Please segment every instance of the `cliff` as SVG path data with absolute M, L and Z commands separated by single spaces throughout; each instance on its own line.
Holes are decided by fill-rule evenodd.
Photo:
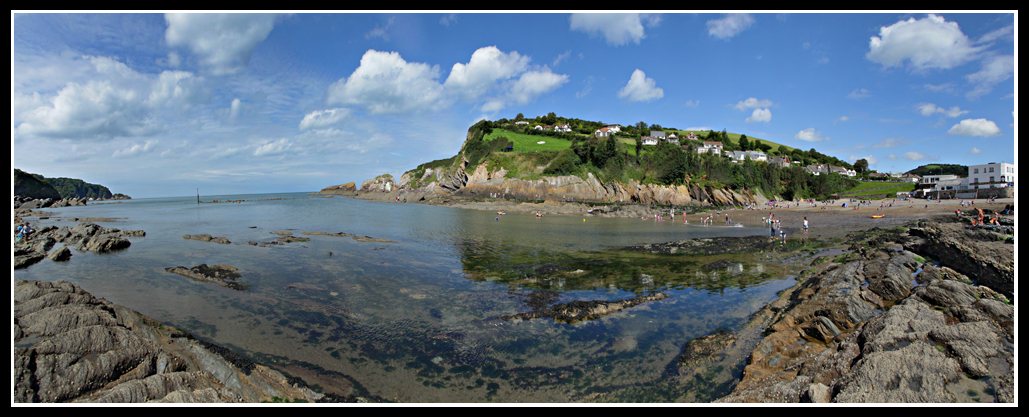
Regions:
M 40 179 L 34 175 L 15 168 L 13 177 L 14 187 L 14 195 L 18 196 L 29 197 L 32 199 L 52 199 L 57 200 L 61 199 L 61 195 L 50 183 L 45 180 Z

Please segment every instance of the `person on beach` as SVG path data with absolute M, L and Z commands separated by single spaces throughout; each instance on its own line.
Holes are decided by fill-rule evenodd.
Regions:
M 809 225 L 808 221 L 806 217 L 804 217 L 803 224 L 803 233 L 806 238 L 809 226 Z

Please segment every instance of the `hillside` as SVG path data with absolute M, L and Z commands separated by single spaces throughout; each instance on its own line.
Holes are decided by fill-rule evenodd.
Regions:
M 24 172 L 19 169 L 15 168 L 13 177 L 14 187 L 14 195 L 29 197 L 36 199 L 60 199 L 61 195 L 50 183 L 45 180 L 41 179 L 37 175 Z
M 131 198 L 123 194 L 114 194 L 105 186 L 97 184 L 88 183 L 80 179 L 60 177 L 56 178 L 47 178 L 42 175 L 27 173 L 15 168 L 15 195 L 22 195 L 37 198 L 76 199 L 86 198 L 99 199 L 110 199 L 116 197 L 124 199 Z
M 956 175 L 960 177 L 968 177 L 968 166 L 953 164 L 930 164 L 928 165 L 924 165 L 909 171 L 907 173 L 920 176 L 933 175 Z
M 509 191 L 514 183 L 531 199 L 545 189 L 538 181 L 544 179 L 552 186 L 560 184 L 568 190 L 590 188 L 595 191 L 581 193 L 579 198 L 602 200 L 616 197 L 623 201 L 627 198 L 642 199 L 638 194 L 646 185 L 673 193 L 686 192 L 692 198 L 712 202 L 712 191 L 721 190 L 747 194 L 756 193 L 771 198 L 797 199 L 822 198 L 856 186 L 856 182 L 835 174 L 816 176 L 808 174 L 800 164 L 782 167 L 762 162 L 733 163 L 722 156 L 696 153 L 687 140 L 682 147 L 664 141 L 655 146 L 643 146 L 632 136 L 635 128 L 627 129 L 626 136 L 599 138 L 585 133 L 586 127 L 568 132 L 542 131 L 503 119 L 496 122 L 483 120 L 470 127 L 459 154 L 453 157 L 425 163 L 405 173 L 395 185 L 397 189 L 418 189 L 434 184 L 450 193 L 461 190 L 468 184 L 485 185 L 494 189 L 502 184 Z M 840 160 L 815 152 L 782 147 L 792 159 L 805 163 L 826 163 L 848 166 Z M 717 139 L 730 148 L 740 146 L 742 135 L 705 131 L 702 139 Z M 377 178 L 374 187 L 382 186 L 393 179 Z M 597 126 L 592 121 L 577 125 Z M 778 147 L 767 152 L 775 156 Z M 571 186 L 577 182 L 590 185 Z M 388 192 L 392 187 L 381 187 Z

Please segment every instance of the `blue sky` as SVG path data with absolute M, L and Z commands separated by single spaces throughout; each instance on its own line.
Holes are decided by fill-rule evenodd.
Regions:
M 682 129 L 721 129 L 804 149 L 814 149 L 853 163 L 863 157 L 879 172 L 902 172 L 930 163 L 976 164 L 1015 161 L 1016 13 L 544 13 L 304 13 L 278 14 L 12 13 L 12 167 L 47 176 L 79 178 L 137 198 L 201 194 L 308 191 L 387 173 L 397 176 L 423 162 L 450 157 L 459 150 L 468 127 L 477 121 L 548 114 L 627 125 L 643 122 Z

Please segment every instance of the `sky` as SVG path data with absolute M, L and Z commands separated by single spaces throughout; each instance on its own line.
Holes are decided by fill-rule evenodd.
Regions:
M 521 13 L 362 12 L 344 13 L 40 13 L 11 11 L 11 133 L 12 167 L 49 177 L 78 178 L 136 198 L 203 195 L 312 191 L 353 181 L 358 184 L 385 172 L 397 177 L 421 163 L 451 157 L 459 151 L 468 127 L 480 120 L 547 115 L 629 125 L 642 122 L 680 129 L 723 130 L 806 150 L 811 149 L 853 163 L 862 158 L 879 172 L 904 172 L 931 163 L 972 165 L 993 162 L 1016 163 L 1016 11 L 992 13 L 900 12 L 858 13 Z

